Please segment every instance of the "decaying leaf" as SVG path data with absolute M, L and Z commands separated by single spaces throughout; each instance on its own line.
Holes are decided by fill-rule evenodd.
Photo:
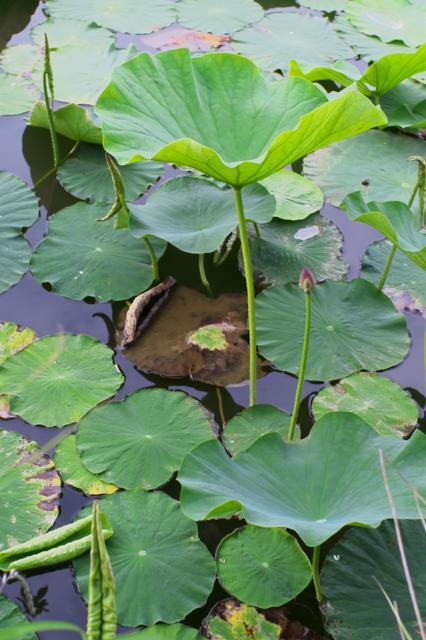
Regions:
M 281 630 L 279 626 L 267 621 L 265 617 L 254 608 L 239 602 L 233 599 L 229 599 L 218 603 L 203 623 L 202 628 L 202 632 L 211 640 L 279 640 L 281 636 Z
M 11 355 L 19 351 L 35 340 L 36 336 L 35 332 L 29 328 L 21 328 L 15 323 L 10 322 L 0 323 L 0 365 Z M 4 394 L 0 394 L 0 418 L 5 419 L 13 417 L 13 415 L 10 411 L 10 406 L 8 396 Z
M 224 294 L 215 299 L 210 298 L 193 289 L 183 286 L 176 286 L 171 292 L 166 302 L 156 312 L 155 320 L 149 325 L 144 321 L 144 331 L 133 343 L 124 350 L 124 355 L 140 369 L 169 378 L 186 377 L 210 384 L 225 386 L 229 384 L 237 384 L 248 379 L 248 343 L 242 338 L 247 332 L 246 296 L 239 293 Z M 133 312 L 130 318 L 126 320 L 126 310 L 123 309 L 117 320 L 117 341 L 123 345 L 124 332 L 130 336 L 138 320 Z M 130 344 L 127 338 L 125 344 Z
M 161 50 L 180 48 L 187 48 L 191 51 L 199 51 L 206 52 L 212 49 L 216 49 L 231 42 L 231 36 L 227 35 L 221 35 L 200 31 L 194 31 L 183 26 L 176 24 L 149 34 L 142 37 L 143 44 L 151 46 Z

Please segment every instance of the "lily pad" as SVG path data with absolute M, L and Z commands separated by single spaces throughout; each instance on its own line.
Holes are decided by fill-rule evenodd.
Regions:
M 0 452 L 2 461 L 0 467 L 0 548 L 4 549 L 26 541 L 31 537 L 44 533 L 52 526 L 58 515 L 58 504 L 61 491 L 61 483 L 52 461 L 47 455 L 41 452 L 37 443 L 26 440 L 19 434 L 10 431 L 0 430 Z
M 424 142 L 410 137 L 382 131 L 369 131 L 351 140 L 347 140 L 316 152 L 304 159 L 304 174 L 318 184 L 331 203 L 338 206 L 346 195 L 355 191 L 360 191 L 367 200 L 385 201 L 393 200 L 404 202 L 408 201 L 415 184 L 417 176 L 417 164 L 407 159 L 411 156 L 424 154 Z
M 38 92 L 32 83 L 27 78 L 5 73 L 0 73 L 0 116 L 11 115 L 17 115 L 23 113 L 28 112 L 38 96 Z
M 58 178 L 63 187 L 74 196 L 81 199 L 88 199 L 95 202 L 112 203 L 115 195 L 111 177 L 105 159 L 105 154 L 101 146 L 89 145 L 84 145 L 79 147 L 76 153 L 61 166 L 58 171 Z M 136 200 L 149 186 L 157 181 L 163 172 L 163 164 L 155 162 L 139 162 L 122 168 L 120 172 L 125 186 L 127 201 Z
M 330 12 L 341 11 L 345 10 L 347 4 L 347 0 L 296 0 L 299 5 L 308 7 L 312 9 L 320 10 L 326 12 Z
M 237 513 L 250 524 L 266 527 L 285 527 L 295 530 L 308 546 L 320 545 L 346 525 L 356 523 L 360 525 L 377 526 L 381 520 L 391 517 L 391 510 L 383 481 L 379 452 L 383 451 L 390 485 L 399 518 L 416 519 L 420 518 L 410 484 L 422 494 L 426 484 L 423 455 L 426 450 L 426 435 L 417 430 L 408 441 L 378 435 L 370 426 L 353 413 L 336 412 L 326 415 L 317 422 L 308 437 L 296 442 L 284 442 L 278 434 L 268 434 L 260 438 L 245 452 L 231 460 L 219 442 L 207 442 L 200 445 L 185 458 L 178 477 L 183 488 L 181 494 L 181 506 L 184 513 L 195 520 L 226 517 Z
M 233 417 L 226 425 L 223 435 L 224 444 L 230 453 L 235 456 L 246 450 L 260 437 L 268 433 L 274 432 L 278 433 L 285 439 L 287 438 L 290 422 L 290 416 L 280 409 L 272 405 L 260 404 L 245 409 L 239 414 Z
M 13 626 L 28 623 L 28 620 L 15 603 L 4 596 L 0 596 L 0 629 L 6 629 Z M 22 640 L 38 640 L 37 636 L 29 629 L 28 633 L 22 635 Z
M 309 380 L 321 381 L 338 379 L 360 370 L 375 371 L 392 367 L 402 361 L 408 353 L 410 343 L 405 317 L 396 311 L 391 301 L 371 284 L 362 279 L 357 279 L 350 282 L 335 282 L 329 281 L 315 287 L 312 296 L 312 318 L 310 344 L 305 376 Z M 303 341 L 305 310 L 304 292 L 298 286 L 288 285 L 284 287 L 272 287 L 262 292 L 256 300 L 258 327 L 258 343 L 261 354 L 281 370 L 298 374 Z
M 165 183 L 162 187 L 151 195 L 145 205 L 130 205 L 131 221 L 130 227 L 134 235 L 139 238 L 148 233 L 163 239 L 185 252 L 198 254 L 211 252 L 219 248 L 238 223 L 233 190 L 223 189 L 209 181 L 202 178 L 188 177 L 179 177 Z M 243 191 L 243 197 L 246 216 L 258 222 L 267 222 L 273 217 L 275 208 L 275 199 L 263 186 L 255 184 L 247 186 Z
M 159 624 L 144 629 L 134 633 L 126 634 L 126 640 L 203 640 L 196 629 L 178 623 L 169 625 Z
M 314 399 L 312 410 L 317 420 L 327 413 L 335 411 L 349 411 L 359 416 L 381 435 L 395 435 L 399 437 L 407 437 L 414 429 L 419 418 L 417 406 L 411 396 L 397 384 L 384 376 L 372 373 L 358 373 L 343 379 L 335 385 L 321 389 Z
M 400 640 L 401 637 L 395 617 L 380 587 L 384 589 L 392 602 L 396 603 L 403 623 L 412 637 L 416 637 L 418 629 L 402 566 L 393 522 L 389 519 L 377 529 L 350 529 L 341 541 L 333 546 L 325 561 L 321 574 L 321 583 L 326 599 L 324 610 L 327 620 L 327 628 L 333 636 L 342 640 L 364 640 L 366 628 L 370 640 Z M 405 552 L 422 617 L 426 617 L 426 590 L 425 575 L 422 569 L 426 548 L 425 532 L 421 523 L 407 520 L 399 520 Z
M 312 565 L 294 537 L 281 528 L 265 528 L 248 525 L 223 538 L 218 548 L 216 556 L 219 580 L 226 591 L 247 604 L 262 608 L 280 606 L 291 600 L 307 587 L 312 578 Z
M 389 126 L 396 126 L 404 128 L 426 128 L 426 85 L 420 83 L 413 80 L 407 80 L 382 96 L 380 102 L 383 109 L 387 116 Z
M 0 368 L 0 387 L 2 392 L 10 395 L 10 407 L 13 412 L 28 422 L 48 427 L 55 426 L 60 427 L 78 420 L 89 410 L 115 393 L 122 382 L 122 376 L 114 367 L 112 360 L 112 351 L 105 345 L 86 335 L 75 335 L 64 334 L 45 337 L 31 344 L 5 361 Z
M 153 489 L 166 483 L 179 468 L 185 455 L 198 444 L 213 437 L 212 426 L 209 417 L 198 402 L 181 392 L 175 392 L 162 389 L 143 389 L 132 394 L 122 401 L 110 403 L 93 410 L 80 422 L 77 434 L 77 445 L 83 464 L 102 479 L 128 489 L 139 487 L 146 489 Z
M 276 208 L 273 216 L 285 220 L 300 220 L 304 219 L 312 213 L 319 211 L 323 205 L 323 195 L 320 189 L 315 183 L 296 173 L 286 170 L 282 170 L 261 181 L 261 182 L 276 199 Z
M 34 62 L 40 54 L 40 48 L 35 45 L 26 43 L 28 44 L 20 44 L 6 47 L 2 52 L 0 56 L 0 65 L 4 72 L 16 75 L 30 76 L 33 68 Z
M 303 268 L 308 268 L 312 273 L 316 282 L 328 279 L 340 280 L 345 277 L 349 268 L 342 258 L 343 236 L 335 225 L 319 215 L 315 214 L 306 220 L 294 222 L 287 222 L 276 220 L 261 226 L 261 237 L 253 236 L 250 239 L 252 266 L 255 277 L 260 284 L 273 284 L 283 285 L 292 282 L 298 282 L 300 274 Z
M 18 282 L 27 270 L 31 254 L 31 248 L 22 233 L 22 229 L 31 226 L 37 218 L 39 213 L 37 198 L 27 184 L 17 177 L 6 172 L 0 172 L 0 292 L 4 291 Z
M 220 386 L 240 383 L 248 379 L 248 343 L 241 337 L 247 333 L 247 320 L 246 297 L 242 294 L 223 294 L 214 300 L 195 290 L 182 286 L 176 286 L 151 323 L 134 343 L 123 351 L 123 355 L 142 370 L 169 378 L 187 377 L 203 382 Z M 118 319 L 118 343 L 121 342 L 126 310 Z M 206 327 L 211 338 L 211 331 L 215 330 L 215 340 L 212 348 L 206 348 Z M 219 340 L 221 347 L 226 340 L 226 348 L 218 348 L 218 332 L 219 330 L 223 340 Z
M 419 311 L 426 318 L 426 282 L 424 272 L 401 252 L 396 250 L 385 285 L 384 291 L 392 300 L 398 310 Z M 361 276 L 377 285 L 382 274 L 392 246 L 390 242 L 383 240 L 370 245 L 363 259 Z
M 263 18 L 264 12 L 261 6 L 253 0 L 235 0 L 231 3 L 227 0 L 188 0 L 180 0 L 177 4 L 177 21 L 192 29 L 219 34 L 226 34 L 238 31 L 248 24 L 256 23 Z
M 122 165 L 145 158 L 189 166 L 223 182 L 239 186 L 258 181 L 317 148 L 384 123 L 383 115 L 368 99 L 356 92 L 348 92 L 330 101 L 318 87 L 301 79 L 273 80 L 262 73 L 251 60 L 231 53 L 213 53 L 193 58 L 187 49 L 160 52 L 155 56 L 143 53 L 114 70 L 112 81 L 98 100 L 96 110 L 102 122 L 105 147 Z M 267 127 L 259 127 L 261 121 L 267 123 Z
M 45 34 L 47 35 L 52 55 L 55 50 L 70 47 L 78 47 L 91 46 L 91 48 L 102 49 L 107 48 L 115 42 L 114 35 L 107 29 L 101 28 L 92 21 L 82 21 L 73 17 L 66 19 L 50 19 L 38 24 L 32 28 L 31 33 L 32 40 L 39 46 L 41 50 L 45 47 Z
M 266 620 L 265 617 L 254 608 L 231 599 L 219 602 L 203 623 L 202 630 L 205 635 L 212 640 L 255 640 L 278 640 L 281 636 L 281 627 Z
M 97 121 L 95 114 L 90 110 L 74 104 L 70 104 L 59 108 L 53 112 L 53 120 L 56 132 L 72 140 L 96 144 L 102 144 L 102 133 Z M 29 123 L 32 126 L 47 129 L 49 129 L 49 123 L 45 104 L 42 102 L 36 102 L 33 107 L 30 114 Z
M 273 71 L 278 70 L 285 71 L 289 69 L 290 61 L 294 59 L 305 65 L 316 66 L 323 64 L 330 67 L 335 61 L 353 58 L 353 52 L 338 35 L 329 22 L 322 17 L 312 15 L 308 13 L 303 14 L 286 12 L 274 12 L 266 15 L 262 21 L 241 31 L 233 38 L 232 46 L 236 51 L 253 59 L 261 68 Z
M 88 495 L 96 495 L 109 494 L 113 493 L 117 490 L 117 486 L 103 481 L 100 477 L 90 472 L 82 463 L 76 443 L 76 438 L 75 434 L 71 434 L 62 440 L 56 449 L 54 456 L 54 463 L 63 481 L 69 485 L 79 489 Z
M 122 300 L 129 298 L 148 288 L 153 279 L 151 260 L 147 249 L 144 243 L 135 239 L 128 229 L 114 229 L 114 221 L 110 220 L 102 222 L 97 220 L 106 214 L 108 207 L 101 203 L 77 203 L 62 210 L 50 218 L 48 226 L 48 236 L 38 247 L 32 257 L 31 270 L 37 280 L 42 283 L 49 282 L 54 291 L 67 297 L 79 300 L 89 296 L 99 301 Z M 167 246 L 163 241 L 155 239 L 153 244 L 157 257 L 161 256 Z
M 212 589 L 215 578 L 215 563 L 207 549 L 199 540 L 196 524 L 182 514 L 178 502 L 160 492 L 149 493 L 141 488 L 110 495 L 102 500 L 102 511 L 111 523 L 114 534 L 106 543 L 115 579 L 118 622 L 124 626 L 151 625 L 158 621 L 174 622 L 183 618 L 193 610 L 204 604 Z M 78 585 L 83 596 L 87 601 L 89 573 L 89 559 L 87 555 L 73 561 Z M 87 515 L 88 507 L 80 515 Z

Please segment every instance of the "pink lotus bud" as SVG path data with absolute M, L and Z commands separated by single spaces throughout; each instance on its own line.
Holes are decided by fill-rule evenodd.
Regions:
M 311 292 L 315 285 L 314 278 L 310 270 L 304 267 L 300 275 L 299 281 L 299 285 L 305 293 L 311 293 Z

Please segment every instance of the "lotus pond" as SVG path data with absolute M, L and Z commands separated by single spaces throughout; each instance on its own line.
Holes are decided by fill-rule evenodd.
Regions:
M 425 364 L 426 271 L 426 61 L 425 0 L 306 0 L 257 3 L 253 0 L 3 0 L 0 7 L 0 558 L 0 640 L 114 640 L 118 635 L 128 640 L 426 640 L 426 499 Z

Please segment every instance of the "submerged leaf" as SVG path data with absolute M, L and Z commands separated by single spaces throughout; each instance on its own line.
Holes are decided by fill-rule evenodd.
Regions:
M 56 132 L 72 140 L 95 144 L 102 144 L 102 133 L 94 113 L 88 109 L 75 104 L 68 104 L 52 112 L 53 121 Z M 49 129 L 49 123 L 45 103 L 40 101 L 35 103 L 31 111 L 28 125 L 41 128 Z
M 232 0 L 231 4 L 228 0 L 189 0 L 180 0 L 177 6 L 177 21 L 192 29 L 220 34 L 229 34 L 240 30 L 248 24 L 257 22 L 262 19 L 264 12 L 261 6 L 253 0 Z
M 223 435 L 223 441 L 227 450 L 234 456 L 248 449 L 259 437 L 272 432 L 279 433 L 285 439 L 287 438 L 290 422 L 290 416 L 280 409 L 272 405 L 262 404 L 258 404 L 244 410 L 232 418 L 226 425 Z
M 281 636 L 281 627 L 266 620 L 264 616 L 248 605 L 230 599 L 218 603 L 203 623 L 202 628 L 203 633 L 211 640 L 278 640 Z

